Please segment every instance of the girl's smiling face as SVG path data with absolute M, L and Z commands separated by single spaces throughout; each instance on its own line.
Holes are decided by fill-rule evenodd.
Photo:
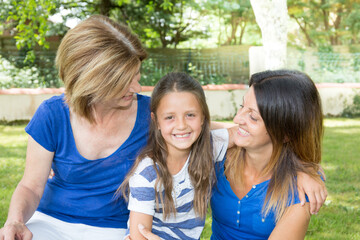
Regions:
M 158 128 L 167 145 L 169 156 L 176 151 L 183 151 L 190 152 L 192 144 L 197 140 L 202 130 L 202 126 L 204 121 L 204 118 L 201 107 L 196 97 L 191 92 L 170 92 L 161 99 L 156 112 L 157 122 Z
M 239 126 L 237 133 L 234 139 L 235 144 L 248 150 L 260 150 L 265 147 L 272 147 L 272 143 L 270 138 L 268 134 L 263 120 L 260 114 L 257 103 L 256 98 L 253 87 L 250 87 L 248 91 L 245 95 L 243 99 L 243 105 L 241 105 L 233 121 Z

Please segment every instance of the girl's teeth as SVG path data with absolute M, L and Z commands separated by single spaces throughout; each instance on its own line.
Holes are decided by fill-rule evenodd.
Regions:
M 191 134 L 189 133 L 186 134 L 181 135 L 179 134 L 175 134 L 175 137 L 180 137 L 178 138 L 184 137 L 182 138 L 187 137 Z

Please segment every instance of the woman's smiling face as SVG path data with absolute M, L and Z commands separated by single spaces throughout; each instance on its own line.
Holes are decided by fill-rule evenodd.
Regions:
M 272 143 L 266 129 L 265 124 L 260 114 L 257 103 L 255 93 L 253 87 L 250 87 L 248 91 L 243 98 L 243 103 L 240 107 L 234 119 L 234 123 L 238 124 L 238 129 L 234 141 L 236 145 L 244 148 L 248 150 L 260 150 L 265 147 L 272 147 Z

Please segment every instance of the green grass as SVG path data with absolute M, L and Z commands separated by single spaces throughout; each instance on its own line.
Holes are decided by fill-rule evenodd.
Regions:
M 351 240 L 360 239 L 360 129 L 360 118 L 356 119 L 336 119 L 325 119 L 325 133 L 323 145 L 323 160 L 322 165 L 325 171 L 327 178 L 326 184 L 329 194 L 326 202 L 320 211 L 318 215 L 312 216 L 305 240 L 339 240 Z M 21 178 L 24 168 L 27 136 L 24 130 L 25 125 L 18 125 L 12 126 L 0 125 L 0 227 L 4 224 L 11 195 L 17 183 Z M 208 219 L 201 239 L 209 239 L 211 234 L 211 218 L 209 214 Z
M 329 194 L 325 206 L 324 205 L 317 216 L 312 216 L 306 239 L 311 240 L 325 239 L 329 240 L 334 239 L 360 239 L 360 119 L 327 119 L 325 122 L 326 129 L 323 144 L 323 156 L 322 165 L 325 171 L 327 178 L 326 184 Z
M 7 214 L 11 196 L 17 184 L 20 180 L 23 174 L 25 162 L 26 149 L 27 141 L 27 135 L 24 130 L 25 125 L 16 125 L 12 126 L 0 125 L 0 226 L 2 226 L 6 220 Z

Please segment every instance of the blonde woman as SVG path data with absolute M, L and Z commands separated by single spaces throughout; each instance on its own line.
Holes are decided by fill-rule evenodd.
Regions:
M 59 75 L 65 86 L 65 94 L 53 97 L 42 103 L 25 130 L 29 134 L 25 172 L 12 197 L 7 220 L 0 232 L 0 239 L 33 239 L 37 240 L 76 239 L 123 239 L 129 212 L 123 199 L 115 199 L 113 195 L 134 161 L 139 150 L 146 144 L 150 117 L 149 105 L 150 98 L 138 94 L 142 88 L 139 83 L 141 62 L 147 55 L 138 38 L 130 32 L 128 28 L 102 16 L 92 16 L 69 31 L 63 39 L 59 47 L 56 59 Z M 56 174 L 52 179 L 48 179 L 51 167 Z

